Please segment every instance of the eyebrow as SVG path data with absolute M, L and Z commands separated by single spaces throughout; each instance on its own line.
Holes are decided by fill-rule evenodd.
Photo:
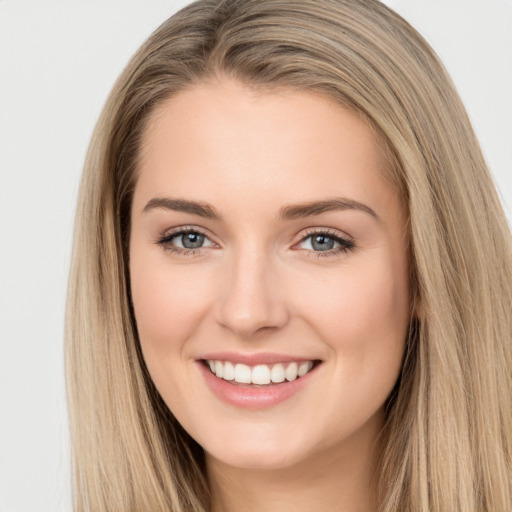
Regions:
M 164 198 L 152 198 L 146 205 L 143 210 L 143 213 L 156 208 L 160 208 L 197 215 L 209 219 L 220 220 L 221 217 L 212 206 L 206 203 L 192 201 L 180 199 Z
M 379 220 L 378 216 L 372 208 L 360 202 L 351 199 L 343 198 L 334 198 L 326 200 L 309 202 L 283 207 L 279 213 L 279 218 L 285 221 L 300 218 L 316 216 L 326 212 L 344 210 L 357 210 L 366 213 Z M 143 213 L 156 208 L 160 208 L 197 215 L 201 217 L 216 220 L 221 220 L 221 216 L 214 207 L 206 203 L 181 199 L 165 198 L 153 198 L 144 206 Z
M 327 200 L 310 202 L 294 205 L 287 206 L 281 209 L 279 217 L 283 220 L 291 220 L 304 217 L 309 217 L 332 211 L 341 210 L 356 210 L 364 212 L 379 220 L 378 216 L 374 210 L 368 206 L 360 202 L 351 199 L 343 198 L 333 198 Z

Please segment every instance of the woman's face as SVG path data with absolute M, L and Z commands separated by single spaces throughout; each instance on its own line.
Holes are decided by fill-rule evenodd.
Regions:
M 370 446 L 383 423 L 383 406 L 399 374 L 410 315 L 409 275 L 405 211 L 395 190 L 384 177 L 383 162 L 374 133 L 362 119 L 320 94 L 291 91 L 254 91 L 234 81 L 197 84 L 164 102 L 153 115 L 143 137 L 138 181 L 134 193 L 130 242 L 131 291 L 142 351 L 151 376 L 159 392 L 180 423 L 206 451 L 208 459 L 243 468 L 284 468 L 326 454 L 340 454 Z

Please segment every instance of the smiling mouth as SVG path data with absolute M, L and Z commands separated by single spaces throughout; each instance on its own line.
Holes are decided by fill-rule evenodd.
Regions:
M 287 382 L 292 382 L 304 376 L 322 362 L 318 360 L 269 364 L 260 364 L 252 366 L 240 363 L 233 363 L 229 361 L 214 360 L 209 359 L 201 361 L 215 376 L 234 385 L 250 387 L 268 387 Z

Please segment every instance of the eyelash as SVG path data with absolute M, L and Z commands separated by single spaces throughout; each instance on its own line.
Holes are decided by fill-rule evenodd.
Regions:
M 351 238 L 345 238 L 332 230 L 328 229 L 308 229 L 302 236 L 299 241 L 295 246 L 303 243 L 314 235 L 320 236 L 324 236 L 333 240 L 340 245 L 339 247 L 323 251 L 317 251 L 306 249 L 309 257 L 322 257 L 335 256 L 340 254 L 349 252 L 354 250 L 356 246 L 354 242 Z M 178 247 L 170 243 L 173 238 L 191 233 L 200 235 L 211 241 L 209 236 L 199 228 L 195 227 L 185 227 L 178 228 L 166 234 L 156 241 L 164 250 L 182 256 L 192 257 L 198 255 L 203 247 L 192 249 Z
M 192 257 L 198 255 L 201 251 L 202 247 L 194 249 L 190 249 L 178 247 L 170 243 L 173 238 L 191 233 L 198 234 L 204 237 L 210 241 L 210 237 L 200 229 L 195 227 L 188 227 L 187 226 L 178 228 L 167 233 L 155 242 L 162 247 L 166 251 L 182 256 L 190 256 Z
M 324 236 L 333 240 L 340 245 L 339 247 L 324 251 L 319 251 L 307 250 L 310 257 L 317 257 L 315 258 L 334 256 L 349 252 L 354 250 L 356 246 L 354 240 L 348 237 L 342 237 L 336 231 L 328 229 L 320 229 L 312 228 L 307 230 L 301 237 L 300 241 L 296 245 L 303 243 L 314 235 Z

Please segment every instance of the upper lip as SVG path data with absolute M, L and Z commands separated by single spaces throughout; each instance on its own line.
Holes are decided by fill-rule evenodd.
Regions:
M 260 364 L 270 364 L 294 362 L 301 363 L 299 362 L 314 361 L 319 358 L 311 357 L 296 356 L 288 354 L 283 354 L 266 352 L 258 353 L 226 352 L 216 352 L 203 355 L 197 360 L 209 360 L 228 361 L 236 364 L 238 363 L 253 366 Z

